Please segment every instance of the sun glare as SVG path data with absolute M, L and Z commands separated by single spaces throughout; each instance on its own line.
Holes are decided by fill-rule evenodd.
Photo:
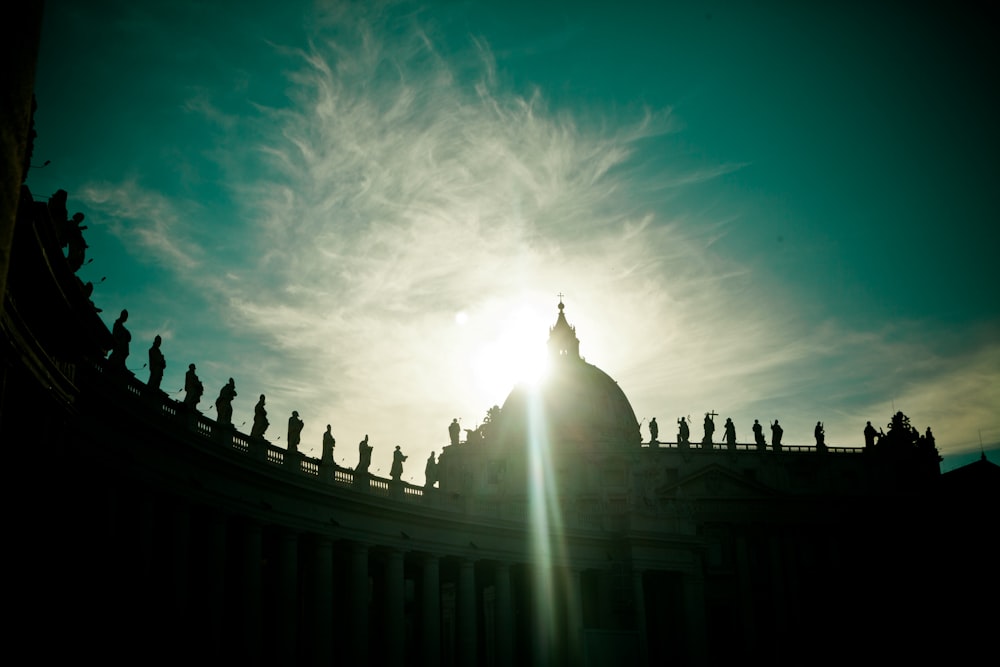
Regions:
M 548 358 L 545 341 L 550 324 L 542 315 L 523 309 L 514 314 L 496 328 L 495 337 L 480 348 L 472 362 L 477 385 L 495 394 L 504 394 L 518 384 L 524 383 L 535 385 L 544 377 L 548 369 Z

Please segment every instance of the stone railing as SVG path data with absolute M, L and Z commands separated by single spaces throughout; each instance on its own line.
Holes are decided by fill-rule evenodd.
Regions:
M 825 452 L 823 452 L 813 445 L 790 445 L 782 444 L 779 450 L 775 450 L 772 445 L 768 444 L 762 449 L 755 443 L 737 443 L 731 447 L 724 442 L 715 442 L 710 446 L 706 446 L 699 442 L 692 441 L 684 447 L 676 441 L 659 441 L 655 443 L 642 442 L 640 446 L 644 449 L 654 450 L 659 449 L 665 450 L 703 452 L 753 452 L 772 453 L 795 452 L 859 454 L 864 452 L 864 447 L 827 446 Z
M 359 477 L 353 469 L 322 463 L 320 459 L 297 452 L 290 454 L 286 448 L 278 447 L 262 438 L 253 437 L 241 432 L 231 425 L 221 424 L 197 411 L 189 408 L 160 391 L 152 390 L 130 373 L 124 374 L 110 369 L 102 359 L 90 365 L 94 378 L 101 386 L 101 390 L 111 395 L 124 395 L 132 410 L 142 410 L 151 419 L 158 419 L 169 423 L 170 429 L 189 436 L 197 442 L 216 445 L 291 473 L 318 480 L 334 486 L 362 491 L 376 496 L 413 502 L 424 501 L 426 489 L 403 481 L 398 482 L 369 474 Z M 448 504 L 445 494 L 430 494 L 441 497 L 439 504 Z

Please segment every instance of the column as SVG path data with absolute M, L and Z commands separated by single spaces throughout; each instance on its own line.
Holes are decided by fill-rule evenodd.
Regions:
M 281 529 L 277 537 L 277 551 L 278 561 L 275 573 L 276 596 L 275 603 L 277 607 L 275 611 L 275 656 L 279 664 L 291 665 L 296 663 L 296 652 L 298 627 L 298 535 L 290 530 Z
M 468 559 L 462 559 L 459 567 L 458 606 L 458 658 L 461 667 L 477 665 L 477 617 L 474 562 Z
M 140 491 L 138 510 L 138 542 L 137 546 L 138 570 L 140 581 L 148 587 L 152 574 L 152 565 L 154 561 L 154 537 L 155 519 L 154 504 L 152 496 L 148 491 Z
M 183 620 L 187 617 L 190 573 L 189 559 L 190 545 L 190 508 L 182 501 L 177 501 L 171 509 L 171 538 L 170 542 L 171 594 L 172 610 L 175 615 L 175 620 L 180 628 Z
M 385 569 L 387 620 L 386 634 L 388 665 L 403 667 L 404 662 L 404 644 L 405 640 L 404 627 L 404 565 L 403 552 L 392 548 L 388 554 Z
M 312 617 L 311 627 L 315 635 L 310 641 L 313 647 L 313 665 L 333 665 L 333 613 L 334 605 L 333 594 L 333 545 L 330 537 L 320 535 L 315 538 L 313 555 L 314 571 Z
M 439 557 L 431 555 L 425 555 L 423 565 L 423 577 L 421 606 L 422 650 L 423 664 L 429 667 L 441 665 L 440 594 Z
M 706 613 L 705 606 L 705 585 L 699 562 L 697 571 L 685 572 L 682 576 L 682 582 L 684 601 L 684 613 L 687 621 L 686 626 L 687 652 L 690 664 L 695 665 L 706 665 L 708 661 Z
M 225 514 L 218 510 L 206 509 L 207 535 L 207 542 L 205 546 L 205 555 L 208 573 L 206 585 L 207 589 L 204 593 L 205 606 L 204 613 L 205 632 L 209 651 L 208 655 L 217 659 L 223 659 L 223 635 L 225 616 L 225 601 L 227 518 Z
M 649 665 L 647 629 L 643 578 L 643 574 L 641 570 L 633 570 L 632 576 L 633 592 L 633 602 L 635 609 L 636 628 L 638 633 L 638 643 L 639 665 Z
M 508 563 L 498 563 L 495 570 L 496 594 L 496 631 L 497 653 L 497 667 L 512 667 L 513 655 L 513 626 L 510 569 Z
M 356 665 L 368 664 L 369 601 L 368 546 L 361 544 L 354 544 L 351 548 L 351 616 L 351 638 L 353 658 L 352 662 Z
M 787 561 L 783 555 L 781 535 L 773 533 L 768 538 L 769 559 L 773 596 L 773 610 L 774 616 L 772 624 L 773 632 L 773 654 L 777 659 L 786 657 L 785 645 L 787 640 L 785 634 L 788 627 L 788 591 L 786 587 Z
M 237 661 L 247 665 L 260 665 L 262 638 L 262 530 L 259 523 L 248 519 L 243 523 L 241 533 L 242 542 L 239 580 L 240 610 L 241 614 L 240 623 L 242 631 L 240 650 L 236 652 L 242 659 Z
M 757 655 L 755 618 L 752 585 L 754 574 L 751 569 L 748 540 L 745 534 L 739 534 L 736 540 L 736 565 L 740 598 L 740 618 L 742 630 L 742 641 L 741 654 L 750 656 Z

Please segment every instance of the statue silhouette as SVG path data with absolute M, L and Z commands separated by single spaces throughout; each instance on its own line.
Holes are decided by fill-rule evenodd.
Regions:
M 255 406 L 254 411 L 254 419 L 250 437 L 263 438 L 264 434 L 269 426 L 269 422 L 267 418 L 267 412 L 265 408 L 265 395 L 261 394 L 258 401 Z
M 781 444 L 783 432 L 783 428 L 779 424 L 777 419 L 771 424 L 772 438 L 772 446 L 775 451 L 781 451 Z
M 185 384 L 184 389 L 186 393 L 183 403 L 188 408 L 195 408 L 200 400 L 203 393 L 203 386 L 195 371 L 196 369 L 195 364 L 191 363 L 188 370 L 185 375 Z
M 369 436 L 366 434 L 363 440 L 359 442 L 359 463 L 355 470 L 356 473 L 367 473 L 371 462 L 371 456 L 373 447 L 368 444 L 369 440 Z
M 120 314 L 119 318 L 114 322 L 112 330 L 112 349 L 108 359 L 112 367 L 122 371 L 126 370 L 125 362 L 129 354 L 129 346 L 131 339 L 131 335 L 124 325 L 128 318 L 128 311 L 123 309 Z
M 814 429 L 814 436 L 815 438 L 817 451 L 822 452 L 827 452 L 827 447 L 825 443 L 825 431 L 822 422 L 818 421 Z
M 658 425 L 654 416 L 650 421 L 648 426 L 650 433 L 650 440 L 651 444 L 656 444 L 658 441 Z
M 67 207 L 68 193 L 66 190 L 60 189 L 48 198 L 47 208 L 55 228 L 57 238 L 61 248 L 65 248 L 68 243 L 68 211 Z
M 731 419 L 727 417 L 724 427 L 724 437 L 728 448 L 732 450 L 736 448 L 736 431 L 735 426 Z
M 298 411 L 293 411 L 288 421 L 288 452 L 297 452 L 301 433 L 304 423 L 299 417 Z
M 713 419 L 714 413 L 706 413 L 704 420 L 704 434 L 702 444 L 706 449 L 713 449 L 713 437 L 715 428 Z
M 402 454 L 399 444 L 397 445 L 393 454 L 393 462 L 391 467 L 390 476 L 394 481 L 399 482 L 403 471 L 403 463 L 408 457 Z
M 684 417 L 681 417 L 678 421 L 679 426 L 678 441 L 679 446 L 686 448 L 689 444 L 689 438 L 690 434 L 689 427 Z
M 460 426 L 456 417 L 449 426 L 448 429 L 449 433 L 450 441 L 452 445 L 458 445 L 459 443 Z
M 148 386 L 153 389 L 159 390 L 166 364 L 164 356 L 160 348 L 162 340 L 160 335 L 156 335 L 154 339 L 153 344 L 149 349 L 149 364 L 150 374 Z
M 327 464 L 334 465 L 334 455 L 333 451 L 336 443 L 336 441 L 331 431 L 331 425 L 328 424 L 324 433 L 323 436 L 321 463 L 325 465 Z
M 438 464 L 435 460 L 435 452 L 432 451 L 425 465 L 425 488 L 432 488 L 437 480 L 437 468 Z
M 864 433 L 865 446 L 866 450 L 872 449 L 875 445 L 876 439 L 879 434 L 872 425 L 870 421 L 867 421 L 866 426 L 863 433 Z
M 215 403 L 217 414 L 217 422 L 221 425 L 232 425 L 232 402 L 237 395 L 233 378 L 229 378 L 227 384 L 222 387 Z
M 86 249 L 89 247 L 85 241 L 82 232 L 88 228 L 80 224 L 84 218 L 84 214 L 79 212 L 73 215 L 72 220 L 67 223 L 66 232 L 66 239 L 68 244 L 67 261 L 70 268 L 74 273 L 80 269 L 84 264 Z
M 754 424 L 752 428 L 754 435 L 756 446 L 758 450 L 763 451 L 766 447 L 766 441 L 764 437 L 762 427 L 757 419 L 755 419 Z

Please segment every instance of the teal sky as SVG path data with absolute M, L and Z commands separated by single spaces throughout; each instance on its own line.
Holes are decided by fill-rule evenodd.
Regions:
M 80 274 L 98 284 L 94 298 L 109 326 L 121 308 L 129 308 L 133 341 L 130 365 L 145 380 L 145 352 L 154 334 L 164 336 L 166 390 L 180 389 L 187 363 L 195 362 L 206 386 L 205 413 L 229 375 L 237 382 L 236 422 L 250 422 L 257 393 L 267 393 L 273 443 L 284 444 L 284 423 L 293 408 L 305 419 L 304 449 L 318 453 L 325 424 L 333 424 L 339 463 L 354 466 L 357 442 L 368 432 L 375 447 L 373 468 L 388 467 L 396 443 L 411 455 L 407 477 L 422 478 L 420 461 L 443 445 L 452 416 L 471 427 L 512 388 L 520 358 L 543 344 L 561 291 L 585 357 L 617 379 L 641 419 L 671 420 L 712 410 L 733 418 L 746 441 L 753 419 L 783 421 L 788 444 L 811 444 L 812 424 L 824 420 L 830 445 L 860 445 L 863 423 L 886 424 L 894 407 L 934 430 L 948 470 L 971 454 L 1000 448 L 1000 316 L 994 253 L 1000 242 L 995 184 L 1000 131 L 994 119 L 993 17 L 965 8 L 856 3 L 820 10 L 797 3 L 555 3 L 273 3 L 69 2 L 48 0 L 38 65 L 35 164 L 28 183 L 37 199 L 68 189 L 71 209 L 86 212 L 90 263 Z

